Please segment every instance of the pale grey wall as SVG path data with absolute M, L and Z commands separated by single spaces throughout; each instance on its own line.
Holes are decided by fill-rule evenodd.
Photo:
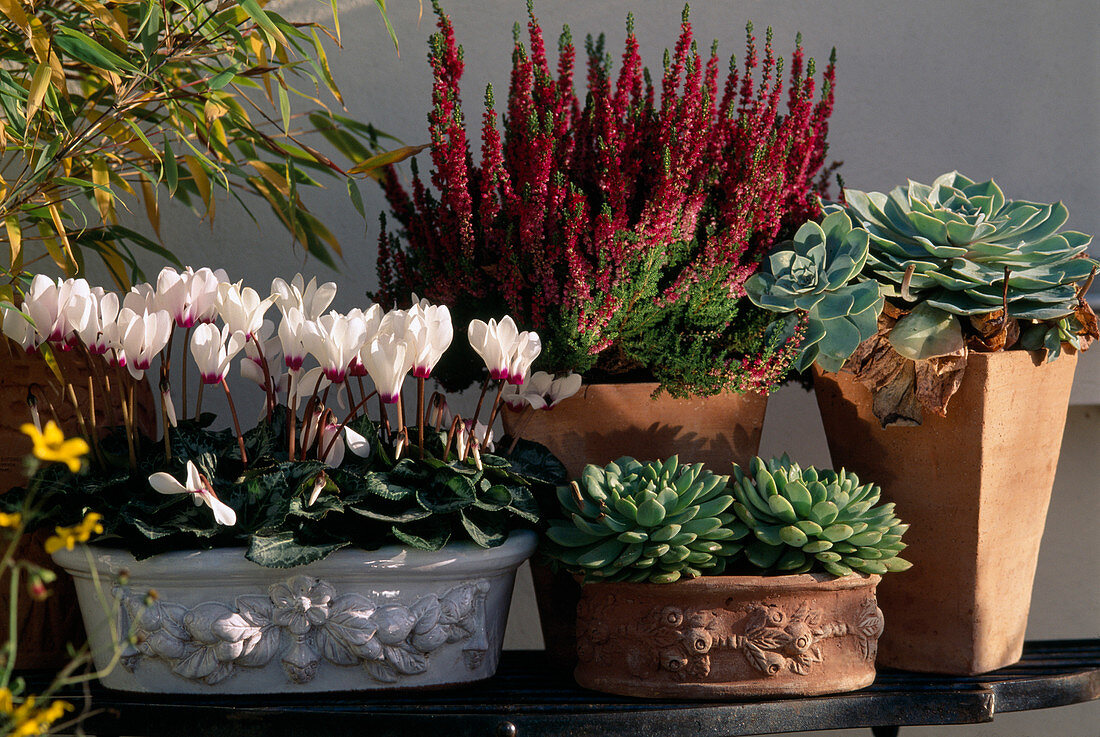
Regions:
M 1070 227 L 1092 233 L 1100 229 L 1097 201 L 1100 190 L 1100 3 L 1090 0 L 1036 2 L 927 0 L 917 2 L 772 0 L 696 0 L 692 17 L 701 39 L 719 38 L 724 52 L 741 51 L 743 22 L 774 26 L 779 51 L 788 54 L 796 31 L 802 29 L 809 53 L 823 60 L 833 44 L 839 51 L 837 98 L 831 133 L 832 155 L 845 162 L 842 171 L 849 187 L 887 189 L 911 177 L 924 181 L 955 167 L 974 178 L 995 177 L 1011 197 L 1048 201 L 1063 199 L 1071 210 Z M 1100 488 L 1089 466 L 1100 445 L 1100 406 L 1081 406 L 1072 410 L 1040 564 L 1029 637 L 1100 637 L 1100 551 L 1095 525 L 1100 518 Z M 344 91 L 350 113 L 415 144 L 427 140 L 425 119 L 431 82 L 425 61 L 425 39 L 432 29 L 429 7 L 418 28 L 415 0 L 390 0 L 392 17 L 403 45 L 400 60 L 394 54 L 371 1 L 341 2 L 345 50 L 332 55 L 333 72 Z M 223 202 L 213 228 L 195 222 L 189 212 L 169 211 L 164 216 L 166 242 L 188 263 L 220 266 L 260 287 L 303 266 L 301 258 L 286 247 L 287 238 L 268 219 L 259 230 L 228 202 Z M 634 11 L 646 62 L 658 66 L 662 49 L 674 42 L 682 4 L 665 0 L 542 0 L 537 9 L 547 32 L 554 35 L 568 21 L 576 37 L 606 29 L 614 51 L 621 44 L 624 13 Z M 446 3 L 466 52 L 465 98 L 472 118 L 486 82 L 494 82 L 501 100 L 507 81 L 512 23 L 525 17 L 523 0 L 451 0 Z M 345 260 L 339 275 L 310 262 L 305 269 L 336 280 L 343 289 L 337 305 L 345 309 L 374 284 L 375 217 L 371 217 L 366 231 L 339 189 L 312 201 L 318 213 L 345 244 Z M 806 462 L 827 462 L 828 456 L 812 399 L 790 388 L 773 398 L 764 439 L 765 453 L 792 449 Z M 905 729 L 903 734 L 1021 737 L 1025 735 L 1098 735 L 1100 704 L 998 718 L 994 724 L 943 732 L 938 729 Z M 529 647 L 539 643 L 528 582 L 521 584 L 507 642 L 512 646 Z M 368 213 L 382 209 L 383 200 L 369 184 L 364 186 Z M 284 1 L 293 13 L 314 12 L 313 0 Z

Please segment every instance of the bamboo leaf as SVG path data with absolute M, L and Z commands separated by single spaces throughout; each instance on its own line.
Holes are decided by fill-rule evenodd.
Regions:
M 160 230 L 160 226 L 159 205 L 157 200 L 156 189 L 152 182 L 143 174 L 140 179 L 144 204 L 147 218 L 158 238 L 162 238 Z
M 189 155 L 185 155 L 184 160 L 194 182 L 199 194 L 207 208 L 209 213 L 211 203 L 211 185 L 207 174 L 201 162 L 196 157 Z
M 29 20 L 22 8 L 20 0 L 0 0 L 0 12 L 6 16 L 13 22 L 29 37 L 31 36 L 31 25 Z M 334 5 L 336 0 L 333 0 Z
M 380 177 L 380 169 L 392 164 L 405 160 L 428 148 L 429 144 L 414 146 L 405 146 L 373 156 L 348 170 L 348 174 L 365 174 L 375 179 Z
M 290 128 L 290 119 L 291 113 L 289 99 L 285 83 L 280 75 L 278 79 L 279 84 L 278 89 L 279 105 L 282 121 L 283 131 L 289 132 Z
M 394 45 L 396 52 L 400 55 L 399 43 L 394 29 L 388 16 L 385 0 L 375 0 L 375 4 L 379 9 L 386 26 L 388 32 Z
M 174 195 L 178 184 L 178 171 L 176 159 L 171 147 L 170 143 L 166 137 L 165 142 L 165 150 L 162 168 L 163 176 L 167 184 L 170 195 Z
M 78 30 L 64 26 L 59 26 L 53 40 L 56 45 L 65 51 L 71 56 L 96 68 L 115 73 L 124 71 L 133 72 L 139 71 L 134 65 L 103 46 L 93 39 Z
M 26 111 L 26 120 L 29 122 L 40 107 L 43 100 L 49 88 L 52 72 L 50 65 L 46 63 L 38 65 L 31 82 L 29 90 Z
M 349 177 L 346 181 L 347 191 L 354 207 L 361 217 L 365 218 L 365 210 L 360 190 L 355 180 Z
M 286 44 L 287 40 L 281 31 L 255 0 L 239 0 L 240 7 L 265 31 L 272 37 L 277 40 L 282 44 Z M 276 44 L 269 39 L 269 45 L 275 50 Z
M 14 213 L 5 218 L 5 226 L 9 242 L 11 271 L 18 271 L 17 265 L 20 263 L 20 258 L 22 246 L 22 233 L 18 217 Z
M 94 191 L 94 197 L 97 208 L 103 220 L 111 223 L 115 222 L 114 196 L 109 187 L 110 179 L 106 161 L 103 157 L 98 156 L 93 159 L 92 166 L 93 183 L 97 185 Z

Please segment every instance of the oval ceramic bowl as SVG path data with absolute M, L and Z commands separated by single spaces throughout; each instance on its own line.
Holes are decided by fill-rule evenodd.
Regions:
M 437 687 L 490 678 L 498 664 L 516 568 L 533 553 L 537 541 L 533 531 L 513 531 L 503 545 L 486 550 L 464 541 L 431 553 L 393 545 L 372 551 L 345 548 L 318 562 L 291 569 L 264 568 L 244 558 L 245 548 L 171 552 L 139 561 L 126 551 L 88 545 L 55 553 L 55 560 L 73 575 L 97 669 L 107 665 L 120 642 L 120 664 L 101 679 L 107 687 L 129 691 L 172 693 L 281 693 Z

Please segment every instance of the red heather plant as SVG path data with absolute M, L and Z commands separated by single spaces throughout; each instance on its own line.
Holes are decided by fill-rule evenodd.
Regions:
M 775 241 L 820 214 L 817 197 L 826 193 L 826 136 L 833 103 L 834 63 L 830 60 L 817 96 L 813 60 L 805 62 L 800 36 L 793 53 L 784 109 L 783 59 L 775 57 L 769 28 L 761 63 L 750 23 L 746 54 L 739 68 L 734 58 L 722 83 L 716 42 L 706 59 L 699 54 L 685 7 L 679 40 L 671 53 L 666 51 L 659 92 L 641 61 L 630 15 L 621 69 L 614 80 L 603 36 L 587 39 L 587 93 L 583 105 L 574 90 L 574 47 L 568 26 L 561 33 L 556 71 L 549 66 L 541 28 L 529 5 L 529 47 L 522 44 L 517 23 L 508 101 L 499 129 L 491 85 L 486 91 L 481 130 L 481 166 L 474 166 L 458 92 L 464 62 L 449 19 L 435 2 L 438 25 L 429 56 L 435 79 L 430 122 L 433 194 L 414 168 L 410 194 L 390 169 L 383 183 L 402 237 L 383 231 L 379 247 L 380 302 L 405 301 L 411 291 L 450 306 L 459 324 L 473 316 L 506 311 L 539 330 L 545 341 L 538 369 L 586 372 L 590 380 L 621 374 L 656 377 L 672 395 L 711 394 L 723 389 L 767 391 L 787 372 L 800 338 L 767 331 L 771 318 L 745 300 L 743 284 Z M 441 368 L 445 385 L 459 389 L 477 377 Z

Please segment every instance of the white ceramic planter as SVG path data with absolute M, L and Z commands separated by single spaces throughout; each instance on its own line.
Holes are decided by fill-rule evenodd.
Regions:
M 535 550 L 536 535 L 526 530 L 513 532 L 502 546 L 487 550 L 463 541 L 433 553 L 392 546 L 373 551 L 341 549 L 323 561 L 292 569 L 267 569 L 246 560 L 243 548 L 174 552 L 139 561 L 125 551 L 91 546 L 55 553 L 55 560 L 73 575 L 97 667 L 106 665 L 114 651 L 114 633 L 135 633 L 137 645 L 125 645 L 120 665 L 102 680 L 107 687 L 129 691 L 171 693 L 229 693 L 306 692 L 435 687 L 487 679 L 497 669 L 516 569 Z M 150 588 L 156 592 L 155 600 L 145 605 Z M 116 582 L 122 572 L 128 572 L 124 586 Z M 104 598 L 97 593 L 96 576 Z

